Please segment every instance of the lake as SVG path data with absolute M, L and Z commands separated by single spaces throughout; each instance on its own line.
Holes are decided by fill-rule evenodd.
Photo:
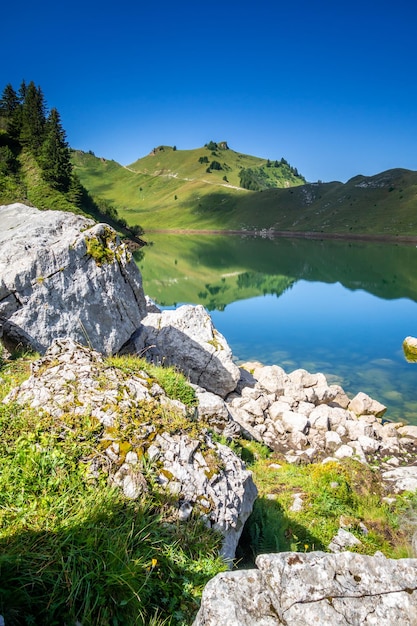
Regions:
M 226 338 L 238 363 L 248 360 L 257 360 L 265 364 L 278 364 L 288 372 L 300 367 L 312 372 L 323 372 L 330 383 L 337 382 L 351 395 L 363 391 L 388 406 L 387 418 L 417 423 L 417 364 L 408 363 L 404 358 L 402 343 L 406 335 L 417 335 L 417 250 L 415 246 L 397 244 L 280 238 L 275 240 L 236 236 L 151 234 L 146 238 L 154 243 L 135 256 L 143 277 L 145 292 L 162 308 L 174 308 L 184 303 L 203 304 L 210 313 L 215 326 Z

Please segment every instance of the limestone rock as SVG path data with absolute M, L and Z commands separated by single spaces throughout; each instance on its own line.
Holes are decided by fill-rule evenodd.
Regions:
M 185 436 L 177 435 L 173 436 L 165 433 L 156 437 L 152 444 L 159 449 L 159 462 L 162 466 L 160 477 L 169 490 L 175 493 L 181 502 L 186 502 L 190 513 L 195 508 L 213 528 L 221 532 L 223 536 L 222 554 L 226 561 L 232 562 L 244 524 L 252 511 L 253 504 L 257 496 L 257 490 L 253 482 L 251 472 L 245 469 L 244 464 L 229 447 L 219 444 L 212 444 L 207 439 L 204 444 L 212 450 L 209 462 L 199 451 L 199 441 L 191 441 Z
M 349 625 L 408 626 L 417 625 L 417 559 L 387 559 L 381 553 L 372 557 L 346 552 L 331 554 L 320 552 L 306 553 L 284 553 L 259 555 L 256 561 L 257 570 L 230 572 L 219 574 L 207 584 L 204 590 L 200 609 L 193 626 L 217 626 L 222 623 L 231 626 L 274 626 L 280 624 L 292 626 L 303 626 L 307 624 L 348 626 Z
M 351 401 L 348 408 L 357 415 L 374 415 L 380 417 L 384 414 L 386 410 L 386 406 L 371 398 L 366 394 L 360 391 Z
M 237 455 L 228 447 L 212 442 L 203 428 L 196 439 L 186 434 L 171 434 L 157 429 L 159 423 L 140 419 L 144 402 L 160 403 L 177 414 L 187 417 L 187 409 L 182 403 L 168 399 L 160 385 L 155 384 L 146 372 L 140 370 L 134 375 L 127 375 L 115 367 L 110 367 L 101 354 L 68 339 L 55 341 L 43 357 L 33 364 L 31 377 L 9 393 L 4 402 L 14 401 L 40 409 L 53 416 L 57 424 L 68 412 L 79 418 L 80 428 L 85 415 L 97 419 L 103 427 L 97 436 L 103 448 L 91 462 L 91 474 L 96 475 L 100 470 L 106 472 L 111 480 L 122 489 L 126 497 L 135 499 L 147 489 L 138 458 L 147 453 L 150 460 L 157 462 L 153 470 L 159 482 L 167 488 L 178 501 L 178 519 L 185 520 L 193 511 L 204 518 L 206 523 L 222 533 L 223 537 L 222 555 L 231 562 L 245 522 L 251 512 L 257 493 L 251 474 Z M 126 453 L 114 434 L 114 424 L 125 420 L 133 434 Z M 209 400 L 203 403 L 203 411 L 208 418 L 209 406 L 225 411 L 224 402 L 217 396 L 201 391 L 200 397 L 208 396 Z M 134 428 L 130 422 L 137 416 Z
M 276 365 L 271 366 L 259 366 L 254 370 L 253 374 L 259 385 L 263 389 L 269 392 L 279 395 L 283 395 L 285 386 L 289 380 L 288 376 L 282 368 Z
M 107 354 L 117 352 L 136 330 L 145 314 L 145 301 L 140 273 L 130 253 L 120 241 L 115 231 L 110 227 L 71 213 L 56 211 L 43 211 L 20 204 L 0 206 L 0 320 L 4 344 L 13 348 L 19 341 L 43 353 L 55 338 L 71 337 L 78 342 Z
M 382 479 L 389 484 L 393 492 L 399 493 L 405 491 L 409 491 L 413 492 L 417 491 L 417 466 L 411 466 L 407 467 L 399 467 L 382 473 Z
M 192 382 L 224 398 L 228 394 L 235 389 L 240 378 L 239 368 L 234 364 L 231 351 L 224 337 L 214 329 L 210 316 L 201 305 L 196 306 L 184 305 L 175 310 L 148 314 L 142 321 L 142 332 L 139 339 L 142 343 L 137 346 L 148 346 L 147 356 L 155 361 L 177 366 Z
M 398 432 L 401 436 L 410 437 L 417 439 L 417 426 L 415 425 L 408 425 L 398 428 Z
M 348 531 L 343 528 L 339 528 L 338 532 L 332 539 L 328 547 L 329 551 L 334 553 L 343 551 L 348 548 L 355 547 L 362 545 L 360 540 L 355 537 L 352 533 Z

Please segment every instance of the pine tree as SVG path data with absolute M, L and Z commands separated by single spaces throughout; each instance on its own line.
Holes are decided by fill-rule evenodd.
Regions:
M 61 123 L 60 116 L 56 108 L 51 109 L 45 127 L 45 138 L 41 148 L 38 160 L 42 170 L 42 174 L 45 180 L 51 184 L 51 186 L 60 191 L 67 192 L 71 185 L 72 165 L 70 159 L 70 152 L 65 133 Z
M 81 207 L 85 196 L 86 196 L 86 191 L 82 185 L 80 180 L 77 174 L 73 171 L 71 175 L 70 183 L 68 189 L 67 196 L 66 196 L 69 201 L 79 207 Z
M 19 107 L 19 99 L 16 92 L 11 84 L 7 84 L 3 91 L 3 93 L 0 102 L 0 115 L 1 115 L 9 119 Z
M 21 109 L 20 100 L 16 92 L 10 83 L 4 89 L 0 103 L 0 116 L 5 117 L 5 127 L 11 139 L 18 139 L 20 132 Z
M 24 92 L 24 101 L 22 104 L 22 113 L 20 137 L 21 142 L 31 150 L 35 156 L 38 156 L 44 139 L 45 119 L 45 111 L 46 107 L 44 97 L 40 87 L 36 87 L 32 80 L 25 89 L 20 90 L 23 95 Z
M 23 104 L 24 103 L 26 98 L 27 86 L 25 80 L 22 80 L 22 82 L 19 89 L 18 95 L 20 103 L 21 104 Z

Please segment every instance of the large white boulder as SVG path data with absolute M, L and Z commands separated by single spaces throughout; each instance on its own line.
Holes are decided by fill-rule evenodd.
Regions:
M 192 382 L 219 396 L 224 397 L 235 389 L 240 378 L 240 371 L 233 361 L 233 355 L 223 335 L 214 328 L 210 317 L 206 310 L 200 305 L 196 306 L 184 305 L 175 310 L 170 310 L 159 313 L 150 313 L 142 321 L 142 331 L 136 343 L 136 350 L 145 349 L 147 357 L 159 362 L 177 366 Z
M 348 552 L 328 554 L 322 552 L 292 553 L 285 553 L 260 555 L 256 560 L 257 570 L 239 571 L 219 574 L 208 583 L 204 589 L 201 607 L 193 626 L 216 626 L 223 624 L 230 626 L 274 626 L 280 624 L 303 626 L 307 624 L 349 626 L 347 625 L 410 626 L 417 623 L 417 559 L 388 559 L 379 553 L 372 557 Z
M 54 339 L 68 337 L 106 354 L 117 352 L 135 331 L 147 312 L 140 273 L 131 255 L 112 228 L 75 214 L 58 211 L 43 211 L 18 203 L 0 206 L 0 329 L 5 345 L 12 347 L 20 342 L 43 353 Z

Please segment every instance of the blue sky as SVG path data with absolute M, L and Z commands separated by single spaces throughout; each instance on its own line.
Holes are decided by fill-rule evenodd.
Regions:
M 128 165 L 160 144 L 176 145 L 178 149 L 197 148 L 207 142 L 226 140 L 234 150 L 272 159 L 284 157 L 310 181 L 346 180 L 357 174 L 371 175 L 396 166 L 417 170 L 417 6 L 413 0 L 382 1 L 284 0 L 177 2 L 161 0 L 155 2 L 75 0 L 70 3 L 21 1 L 17 3 L 6 2 L 1 11 L 3 61 L 0 68 L 1 90 L 9 81 L 17 90 L 23 78 L 42 87 L 49 107 L 58 108 L 70 145 Z

